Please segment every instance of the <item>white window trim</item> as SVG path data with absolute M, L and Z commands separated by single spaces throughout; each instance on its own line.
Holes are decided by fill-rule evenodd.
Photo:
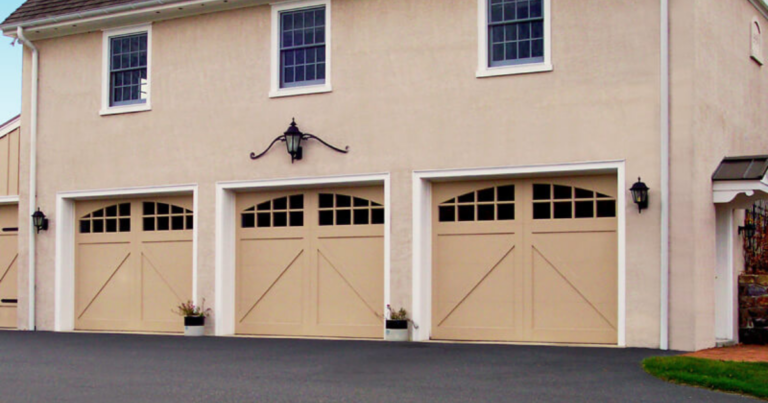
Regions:
M 103 32 L 102 59 L 102 100 L 100 114 L 102 116 L 108 115 L 139 112 L 151 110 L 152 60 L 152 24 L 105 30 Z M 132 105 L 114 106 L 109 106 L 110 96 L 110 38 L 117 36 L 126 35 L 147 32 L 147 98 L 145 103 Z
M 272 4 L 271 31 L 271 89 L 269 95 L 270 98 L 311 94 L 332 92 L 331 79 L 332 74 L 331 63 L 332 31 L 331 28 L 331 0 L 303 0 L 293 1 L 294 0 Z M 320 85 L 311 85 L 298 87 L 284 88 L 280 88 L 280 13 L 289 10 L 295 10 L 325 5 L 326 46 L 326 74 L 325 83 Z
M 478 69 L 475 76 L 479 78 L 487 77 L 544 72 L 548 72 L 553 70 L 551 45 L 552 41 L 551 28 L 551 0 L 543 0 L 544 26 L 544 61 L 540 63 L 534 63 L 508 66 L 490 67 L 489 62 L 488 43 L 488 0 L 478 0 Z

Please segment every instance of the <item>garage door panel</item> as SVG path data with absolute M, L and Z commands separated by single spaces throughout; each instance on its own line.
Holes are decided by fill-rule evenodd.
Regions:
M 76 208 L 77 218 L 75 286 L 76 300 L 76 330 L 183 332 L 183 321 L 173 312 L 180 303 L 192 299 L 192 240 L 194 227 L 191 196 L 178 197 L 142 198 L 123 200 L 115 199 L 78 202 Z
M 615 331 L 616 322 L 615 309 L 607 308 L 614 303 L 609 295 L 607 301 L 605 295 L 594 289 L 587 291 L 584 286 L 585 280 L 564 266 L 557 267 L 534 248 L 533 259 L 533 315 L 534 329 L 560 329 L 567 330 L 590 329 L 611 329 Z
M 370 301 L 366 301 L 366 296 L 352 285 L 350 279 L 343 274 L 344 269 L 339 269 L 322 252 L 318 252 L 317 291 L 318 289 L 317 308 L 317 324 L 338 327 L 336 333 L 341 336 L 345 335 L 344 327 L 349 326 L 372 325 L 380 331 L 383 318 Z
M 302 265 L 294 260 L 281 274 L 280 278 L 268 280 L 269 285 L 264 293 L 248 300 L 242 300 L 240 306 L 242 310 L 238 315 L 237 332 L 242 333 L 274 335 L 303 335 L 304 328 L 303 324 L 305 315 L 304 300 L 304 290 L 305 284 Z
M 317 262 L 319 267 L 324 263 L 334 270 L 349 288 L 379 317 L 379 321 L 383 319 L 383 296 L 381 290 L 383 282 L 383 269 L 384 256 L 383 237 L 366 237 L 348 238 L 344 237 L 319 239 L 318 254 Z
M 237 290 L 237 333 L 275 335 L 354 337 L 381 337 L 383 320 L 383 222 L 385 218 L 383 203 L 383 189 L 379 187 L 361 187 L 239 194 L 236 204 L 238 213 Z
M 17 303 L 13 301 L 17 299 L 18 284 L 17 280 L 18 268 L 18 206 L 14 205 L 8 205 L 4 206 L 0 206 L 0 299 L 9 302 L 4 302 L 0 301 L 0 328 L 17 328 L 17 323 L 16 317 Z
M 170 327 L 176 327 L 179 332 L 184 329 L 174 312 L 180 303 L 191 300 L 191 278 L 188 274 L 188 269 L 192 264 L 192 244 L 188 240 L 183 242 L 143 243 L 142 262 L 142 296 L 142 320 L 148 322 L 163 322 Z
M 433 304 L 432 337 L 448 339 L 594 343 L 617 343 L 617 231 L 616 178 L 610 174 L 585 176 L 446 183 L 433 184 Z M 506 253 L 510 254 L 494 269 L 495 262 Z

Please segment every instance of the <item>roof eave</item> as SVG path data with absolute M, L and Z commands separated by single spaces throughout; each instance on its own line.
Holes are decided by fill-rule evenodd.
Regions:
M 15 37 L 17 28 L 21 27 L 29 32 L 30 39 L 39 39 L 60 36 L 129 24 L 176 18 L 263 4 L 268 4 L 270 0 L 147 0 L 141 2 L 86 11 L 33 20 L 17 22 L 0 25 L 0 30 L 6 36 Z

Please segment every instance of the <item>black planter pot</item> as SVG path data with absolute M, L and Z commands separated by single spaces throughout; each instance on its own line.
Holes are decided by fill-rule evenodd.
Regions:
M 406 320 L 387 320 L 386 323 L 386 329 L 408 329 L 408 321 Z
M 205 324 L 205 317 L 203 316 L 188 316 L 184 317 L 184 325 L 187 326 L 204 326 Z

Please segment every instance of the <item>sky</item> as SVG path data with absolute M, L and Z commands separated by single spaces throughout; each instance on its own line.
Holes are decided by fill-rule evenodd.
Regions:
M 6 121 L 20 113 L 21 97 L 21 84 L 22 64 L 21 60 L 22 50 L 22 45 L 11 46 L 12 39 L 4 36 L 0 36 L 0 124 Z M 23 0 L 0 0 L 0 23 L 25 1 Z

